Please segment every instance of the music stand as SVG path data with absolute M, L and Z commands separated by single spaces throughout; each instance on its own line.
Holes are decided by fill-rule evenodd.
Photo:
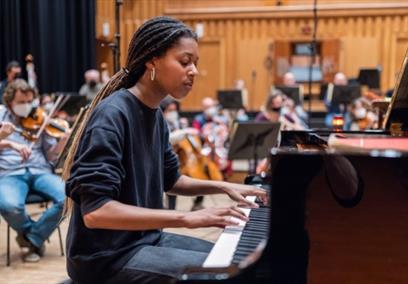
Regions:
M 253 160 L 253 166 L 249 170 L 249 174 L 255 174 L 258 158 L 266 158 L 269 154 L 269 150 L 277 144 L 280 127 L 280 122 L 235 122 L 231 135 L 231 142 L 228 154 L 228 160 L 241 159 L 248 159 L 249 161 Z
M 88 103 L 87 97 L 78 93 L 72 92 L 58 92 L 54 95 L 58 96 L 62 96 L 61 95 L 66 97 L 61 105 L 60 110 L 65 111 L 68 115 L 72 116 L 78 113 L 78 109 L 79 110 L 83 107 L 85 107 Z
M 237 110 L 243 108 L 243 103 L 242 90 L 234 89 L 230 89 L 232 90 L 218 90 L 217 93 L 217 98 L 222 108 L 227 109 L 233 109 Z
M 275 87 L 275 88 L 283 92 L 284 94 L 295 102 L 295 105 L 301 105 L 300 90 L 300 88 L 298 87 L 279 86 L 278 86 Z
M 361 69 L 359 70 L 358 81 L 361 85 L 366 85 L 371 89 L 379 89 L 380 87 L 380 69 L 376 68 L 364 68 L 366 69 Z
M 339 105 L 341 104 L 346 105 L 351 103 L 356 99 L 360 97 L 361 97 L 361 89 L 360 85 L 344 85 L 346 86 L 340 85 L 334 85 L 333 92 L 332 101 L 331 103 L 335 105 Z

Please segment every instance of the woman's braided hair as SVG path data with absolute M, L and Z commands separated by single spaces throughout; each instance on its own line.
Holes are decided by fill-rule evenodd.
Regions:
M 70 177 L 70 173 L 79 142 L 92 112 L 99 103 L 114 92 L 122 88 L 130 88 L 136 84 L 146 71 L 146 63 L 155 57 L 159 57 L 165 54 L 168 49 L 175 45 L 180 38 L 185 37 L 197 40 L 197 36 L 190 28 L 180 21 L 170 17 L 160 16 L 148 20 L 143 24 L 139 28 L 134 34 L 129 45 L 127 59 L 125 67 L 112 76 L 112 77 L 94 98 L 86 112 L 83 120 L 80 124 L 76 132 L 71 144 L 64 165 L 62 176 L 65 181 Z M 70 199 L 67 200 L 64 210 L 64 214 L 68 213 L 72 207 Z

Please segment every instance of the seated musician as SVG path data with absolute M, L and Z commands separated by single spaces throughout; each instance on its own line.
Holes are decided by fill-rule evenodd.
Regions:
M 301 122 L 305 124 L 308 119 L 308 115 L 305 111 L 303 107 L 304 95 L 304 89 L 302 85 L 297 84 L 294 74 L 291 72 L 286 72 L 283 77 L 283 85 L 284 87 L 297 88 L 299 89 L 299 94 L 300 100 L 299 104 L 294 104 L 293 108 L 296 115 L 303 121 Z
M 103 85 L 100 81 L 100 73 L 99 71 L 94 69 L 89 69 L 91 70 L 87 70 L 84 74 L 84 78 L 85 82 L 81 87 L 79 93 L 81 96 L 85 96 L 89 104 L 92 100 L 103 86 Z
M 162 110 L 165 119 L 169 127 L 170 132 L 169 135 L 169 140 L 170 144 L 174 146 L 188 135 L 199 135 L 199 131 L 192 127 L 188 127 L 188 121 L 184 118 L 179 118 L 179 103 L 175 100 L 168 96 L 161 102 L 160 106 Z
M 293 106 L 293 104 L 288 104 L 284 102 L 290 99 L 283 95 L 281 91 L 274 89 L 267 99 L 264 106 L 262 106 L 261 110 L 255 118 L 255 121 L 262 122 L 262 121 L 281 122 L 281 130 L 304 130 L 305 128 L 303 124 L 296 114 L 286 107 L 285 104 L 289 106 Z M 296 119 L 293 118 L 296 117 Z
M 331 128 L 332 126 L 332 122 L 334 115 L 340 114 L 344 114 L 345 115 L 344 119 L 346 128 L 350 125 L 350 117 L 344 105 L 336 104 L 332 103 L 334 86 L 338 85 L 339 86 L 345 86 L 348 84 L 348 80 L 345 74 L 341 72 L 339 72 L 334 75 L 333 83 L 329 83 L 327 90 L 324 100 L 325 105 L 327 109 L 327 113 L 325 119 L 325 124 L 326 126 Z
M 163 112 L 163 115 L 168 125 L 170 131 L 169 136 L 169 141 L 173 148 L 177 146 L 178 143 L 187 137 L 187 135 L 199 135 L 199 132 L 196 128 L 188 127 L 188 121 L 184 118 L 179 118 L 179 103 L 175 100 L 169 96 L 168 96 L 161 102 L 160 106 Z M 168 205 L 168 209 L 176 209 L 176 195 L 167 195 Z
M 167 17 L 156 17 L 145 22 L 134 34 L 130 44 L 125 68 L 115 74 L 95 98 L 74 138 L 64 169 L 64 177 L 68 177 L 66 192 L 73 202 L 66 208 L 72 211 L 67 240 L 67 260 L 68 274 L 77 283 L 166 283 L 174 280 L 186 266 L 198 266 L 202 264 L 213 244 L 203 240 L 162 232 L 163 228 L 178 227 L 195 228 L 215 226 L 221 227 L 236 223 L 231 217 L 247 220 L 244 213 L 235 206 L 227 208 L 209 208 L 198 211 L 184 212 L 163 209 L 163 192 L 182 195 L 225 194 L 237 202 L 256 207 L 254 203 L 247 201 L 244 196 L 255 195 L 265 200 L 267 193 L 252 186 L 194 179 L 179 174 L 178 160 L 169 143 L 169 131 L 159 107 L 160 101 L 170 94 L 177 99 L 182 99 L 190 91 L 197 73 L 198 51 L 197 38 L 194 32 L 178 20 Z
M 371 109 L 371 102 L 364 98 L 359 98 L 352 103 L 350 111 L 351 123 L 350 130 L 363 130 L 370 129 L 374 128 L 378 120 L 376 115 Z
M 5 90 L 8 84 L 17 79 L 21 77 L 21 73 L 22 71 L 19 63 L 18 62 L 13 60 L 14 61 L 10 61 L 7 65 L 6 70 L 7 77 L 4 80 L 0 81 L 0 105 L 2 102 L 2 97 Z
M 55 138 L 47 136 L 44 132 L 30 148 L 32 142 L 15 132 L 0 142 L 0 213 L 8 223 L 18 234 L 16 239 L 20 247 L 28 247 L 28 252 L 22 257 L 25 262 L 37 262 L 44 253 L 44 242 L 55 229 L 61 218 L 64 199 L 64 183 L 62 179 L 53 173 L 53 167 L 51 163 L 65 144 L 65 139 L 61 139 L 58 144 Z M 8 84 L 3 97 L 3 101 L 6 108 L 0 110 L 0 121 L 12 123 L 21 129 L 21 121 L 29 115 L 33 107 L 33 101 L 37 96 L 37 92 L 22 79 L 18 79 Z M 39 220 L 35 222 L 28 216 L 24 205 L 27 195 L 33 191 L 52 201 L 53 205 L 46 210 Z
M 208 132 L 212 132 L 213 128 L 220 126 L 220 127 L 228 125 L 228 118 L 222 114 L 220 112 L 218 101 L 210 97 L 204 97 L 201 103 L 203 112 L 199 114 L 194 117 L 192 124 L 193 127 L 199 130 L 201 138 L 204 144 L 208 137 Z M 204 197 L 202 196 L 197 196 L 194 201 L 193 205 L 192 210 L 199 210 L 205 207 L 203 205 Z

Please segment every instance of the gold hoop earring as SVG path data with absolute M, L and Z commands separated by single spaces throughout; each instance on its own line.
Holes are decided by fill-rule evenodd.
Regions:
M 153 67 L 150 73 L 150 80 L 153 81 L 154 81 L 155 77 L 155 68 Z

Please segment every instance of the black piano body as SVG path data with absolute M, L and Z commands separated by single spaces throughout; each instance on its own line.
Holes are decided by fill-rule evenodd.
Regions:
M 408 274 L 405 269 L 408 265 L 408 194 L 408 153 L 387 150 L 381 151 L 335 151 L 327 147 L 327 138 L 331 131 L 283 131 L 281 147 L 271 150 L 271 177 L 266 180 L 271 186 L 270 199 L 271 203 L 269 237 L 265 247 L 256 261 L 247 267 L 240 269 L 233 265 L 224 269 L 192 269 L 184 274 L 179 282 L 186 283 L 352 283 L 408 283 Z M 389 133 L 374 131 L 351 134 L 386 138 Z

